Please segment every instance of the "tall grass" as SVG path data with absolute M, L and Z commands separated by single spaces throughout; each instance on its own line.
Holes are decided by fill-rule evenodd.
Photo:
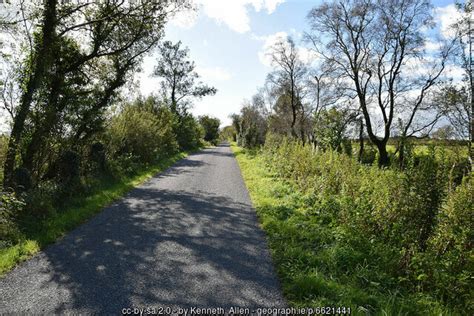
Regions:
M 353 158 L 332 151 L 316 152 L 310 147 L 285 139 L 269 136 L 264 148 L 256 154 L 241 153 L 237 156 L 252 198 L 267 234 L 286 296 L 294 306 L 351 306 L 354 312 L 391 315 L 460 314 L 474 311 L 472 295 L 473 265 L 472 236 L 474 201 L 472 180 L 468 174 L 462 181 L 454 179 L 455 164 L 429 155 L 417 156 L 404 172 L 395 169 L 384 169 L 360 164 Z

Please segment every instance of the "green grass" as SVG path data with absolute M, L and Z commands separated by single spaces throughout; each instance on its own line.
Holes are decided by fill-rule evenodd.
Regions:
M 31 220 L 27 222 L 18 243 L 6 248 L 0 249 L 0 277 L 8 271 L 12 269 L 16 264 L 29 258 L 47 245 L 52 243 L 62 237 L 69 231 L 86 221 L 99 212 L 105 207 L 121 197 L 136 186 L 142 183 L 179 160 L 187 156 L 187 153 L 179 153 L 156 164 L 139 170 L 132 176 L 126 176 L 119 179 L 108 178 L 100 182 L 89 196 L 85 197 L 80 197 L 70 202 L 64 209 L 52 216 L 42 221 L 37 221 Z
M 267 235 L 271 252 L 282 287 L 283 293 L 291 306 L 302 307 L 342 306 L 351 308 L 352 315 L 457 315 L 457 313 L 443 306 L 428 295 L 410 293 L 396 286 L 398 280 L 393 280 L 384 270 L 376 267 L 384 266 L 384 262 L 383 251 L 372 246 L 364 244 L 355 237 L 348 239 L 347 234 L 328 217 L 322 216 L 320 210 L 307 208 L 312 197 L 300 192 L 293 184 L 275 175 L 266 167 L 262 156 L 257 151 L 247 151 L 233 144 L 232 149 L 235 154 L 261 224 Z M 386 257 L 391 257 L 387 252 Z

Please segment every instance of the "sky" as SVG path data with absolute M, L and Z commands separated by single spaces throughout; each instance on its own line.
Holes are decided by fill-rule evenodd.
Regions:
M 180 13 L 167 24 L 165 39 L 175 42 L 179 40 L 190 49 L 190 58 L 196 62 L 196 69 L 204 82 L 217 88 L 218 92 L 214 95 L 195 101 L 191 112 L 196 115 L 206 114 L 219 118 L 222 126 L 230 124 L 230 114 L 239 112 L 244 99 L 248 99 L 264 84 L 266 76 L 272 69 L 265 51 L 278 37 L 291 35 L 298 45 L 303 46 L 302 36 L 309 28 L 306 18 L 307 13 L 323 1 L 297 0 L 194 0 L 199 10 L 195 13 Z M 158 56 L 154 53 L 145 59 L 142 72 L 137 77 L 140 83 L 140 92 L 144 95 L 158 93 L 159 79 L 150 76 Z M 431 1 L 435 8 L 435 20 L 440 26 L 440 31 L 445 33 L 455 11 L 454 1 L 444 0 Z
M 239 112 L 243 102 L 257 92 L 258 88 L 263 86 L 268 72 L 272 70 L 266 51 L 279 37 L 292 36 L 299 48 L 300 56 L 310 59 L 310 51 L 302 42 L 302 36 L 309 28 L 306 18 L 307 13 L 323 1 L 317 0 L 193 0 L 197 9 L 195 13 L 183 12 L 172 18 L 165 28 L 165 39 L 175 42 L 179 40 L 190 49 L 190 57 L 196 64 L 196 70 L 201 76 L 202 81 L 217 88 L 217 94 L 195 101 L 191 112 L 196 115 L 209 115 L 219 118 L 222 126 L 230 124 L 230 114 Z M 159 79 L 151 77 L 158 56 L 155 51 L 146 57 L 142 66 L 142 71 L 135 76 L 141 94 L 146 96 L 152 93 L 159 94 Z M 453 0 L 435 0 L 431 2 L 435 8 L 435 20 L 439 25 L 440 34 L 447 35 L 449 24 L 457 17 Z M 0 133 L 9 131 L 10 119 L 6 112 L 0 110 Z M 432 42 L 428 42 L 426 47 L 433 46 L 437 46 Z

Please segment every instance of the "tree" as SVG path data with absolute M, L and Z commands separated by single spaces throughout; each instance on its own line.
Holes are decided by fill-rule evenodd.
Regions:
M 457 138 L 470 140 L 468 143 L 470 148 L 472 146 L 471 127 L 472 118 L 471 105 L 469 100 L 470 96 L 466 85 L 460 87 L 453 85 L 447 85 L 441 89 L 437 97 L 437 104 L 448 119 Z
M 48 0 L 44 2 L 43 18 L 39 38 L 36 43 L 33 53 L 31 57 L 30 71 L 24 80 L 24 90 L 22 94 L 19 106 L 14 117 L 12 129 L 10 135 L 6 157 L 4 167 L 4 187 L 11 187 L 13 179 L 13 171 L 15 167 L 15 162 L 19 144 L 24 127 L 25 121 L 29 111 L 33 96 L 51 63 L 55 36 L 56 38 L 57 12 L 58 0 Z
M 322 110 L 317 116 L 314 123 L 315 137 L 317 139 L 317 143 L 324 149 L 332 149 L 341 152 L 344 138 L 348 125 L 355 120 L 355 116 L 349 110 L 339 110 L 333 107 L 333 108 Z
M 210 142 L 215 145 L 216 145 L 219 137 L 219 132 L 220 120 L 216 118 L 211 117 L 207 115 L 204 115 L 199 117 L 199 122 L 203 128 L 204 130 L 204 140 Z
M 45 147 L 55 133 L 60 140 L 73 139 L 69 146 L 76 146 L 101 129 L 103 113 L 115 96 L 119 88 L 125 84 L 128 75 L 136 68 L 144 54 L 154 47 L 161 38 L 167 15 L 177 8 L 186 5 L 186 1 L 157 2 L 150 0 L 146 0 L 139 3 L 122 1 L 77 3 L 49 0 L 37 9 L 43 14 L 43 20 L 38 29 L 32 35 L 32 50 L 26 56 L 21 86 L 24 87 L 13 121 L 13 126 L 4 171 L 4 186 L 11 186 L 20 140 L 26 148 L 20 161 L 24 167 L 38 171 L 38 166 L 45 165 L 42 160 L 52 160 L 39 157 L 42 153 L 51 154 Z M 28 21 L 28 25 L 35 25 L 34 21 Z M 81 37 L 81 44 L 76 39 Z
M 453 139 L 453 137 L 455 134 L 454 129 L 452 125 L 445 125 L 435 130 L 437 131 L 433 132 L 431 136 L 436 139 L 441 140 L 448 140 Z
M 473 5 L 471 1 L 466 1 L 464 4 L 458 3 L 457 8 L 461 16 L 460 20 L 450 26 L 455 34 L 455 41 L 457 50 L 455 56 L 455 61 L 457 65 L 461 66 L 464 72 L 464 77 L 462 81 L 456 85 L 454 84 L 449 84 L 445 86 L 438 96 L 438 103 L 454 128 L 458 137 L 469 140 L 468 145 L 470 163 L 472 168 L 474 168 L 474 150 L 472 146 L 474 139 L 474 76 L 473 72 L 474 62 L 473 58 L 474 34 L 472 22 Z
M 162 78 L 161 87 L 166 97 L 169 101 L 171 110 L 175 113 L 180 113 L 185 110 L 188 106 L 191 98 L 201 98 L 208 95 L 213 95 L 218 91 L 213 87 L 208 86 L 197 80 L 199 76 L 195 71 L 195 63 L 189 60 L 189 50 L 186 48 L 181 49 L 181 40 L 174 44 L 169 41 L 164 41 L 159 48 L 160 55 L 157 65 L 154 70 L 154 76 Z
M 236 142 L 237 140 L 237 134 L 234 126 L 233 125 L 230 125 L 223 127 L 221 132 L 220 133 L 220 137 L 222 140 L 226 140 Z
M 289 36 L 288 38 L 279 40 L 274 44 L 269 53 L 272 63 L 275 68 L 273 72 L 268 75 L 266 83 L 272 85 L 272 92 L 276 98 L 276 102 L 274 108 L 274 112 L 283 114 L 279 118 L 279 120 L 286 120 L 286 117 L 290 117 L 288 132 L 294 137 L 298 137 L 297 124 L 299 118 L 300 127 L 304 126 L 304 121 L 306 117 L 305 112 L 305 107 L 303 101 L 305 94 L 305 87 L 304 83 L 308 70 L 306 66 L 301 60 L 294 42 Z M 300 135 L 304 142 L 304 135 Z
M 237 140 L 239 145 L 248 148 L 253 148 L 264 144 L 268 125 L 264 106 L 262 93 L 260 92 L 253 96 L 252 101 L 245 101 L 239 115 L 234 114 L 232 117 L 234 126 L 237 133 Z
M 424 37 L 421 31 L 423 27 L 429 27 L 431 22 L 431 8 L 429 2 L 424 0 L 392 0 L 388 1 L 374 0 L 359 1 L 355 0 L 345 0 L 332 3 L 325 3 L 311 10 L 308 15 L 312 33 L 307 34 L 307 39 L 313 44 L 314 48 L 332 70 L 335 77 L 346 78 L 349 84 L 345 87 L 357 98 L 365 123 L 369 139 L 378 149 L 380 166 L 389 165 L 387 146 L 394 120 L 399 122 L 400 139 L 404 140 L 413 135 L 430 130 L 439 118 L 439 114 L 430 115 L 434 107 L 429 103 L 431 90 L 436 86 L 446 65 L 446 61 L 451 51 L 452 45 L 443 46 L 434 59 L 423 53 Z M 410 69 L 414 64 L 421 64 L 424 69 Z M 403 155 L 403 141 L 398 152 Z M 378 121 L 382 122 L 381 130 L 377 130 Z

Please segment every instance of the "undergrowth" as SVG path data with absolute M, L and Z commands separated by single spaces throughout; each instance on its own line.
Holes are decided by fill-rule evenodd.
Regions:
M 456 186 L 440 174 L 446 173 L 441 163 L 428 159 L 404 173 L 398 170 L 381 170 L 374 166 L 366 166 L 345 155 L 332 152 L 316 153 L 307 146 L 287 141 L 272 142 L 271 137 L 262 150 L 247 150 L 232 146 L 263 228 L 266 232 L 273 257 L 285 296 L 292 306 L 306 307 L 339 306 L 350 307 L 354 314 L 387 315 L 455 315 L 472 313 L 472 265 L 473 261 L 472 242 L 473 187 L 468 176 Z

